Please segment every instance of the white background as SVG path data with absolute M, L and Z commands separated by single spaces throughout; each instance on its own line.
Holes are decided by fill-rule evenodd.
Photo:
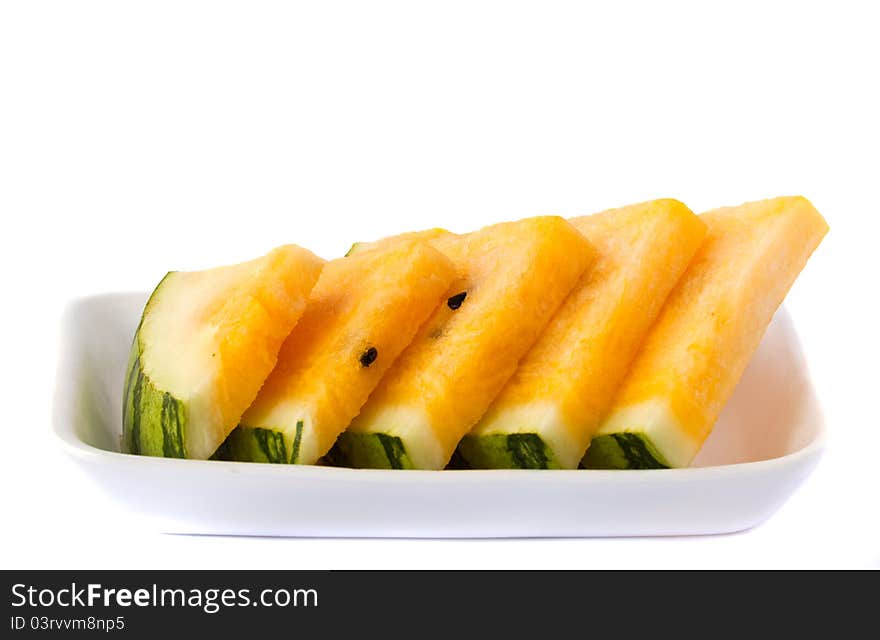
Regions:
M 5 2 L 0 9 L 0 202 L 3 286 L 0 319 L 0 392 L 3 400 L 0 567 L 242 567 L 291 568 L 519 567 L 880 567 L 880 420 L 878 416 L 878 184 L 880 180 L 880 23 L 869 2 L 601 3 L 544 2 L 313 3 L 309 6 L 250 2 Z M 48 435 L 61 310 L 70 297 L 103 291 L 151 289 L 167 270 L 205 267 L 253 257 L 280 243 L 296 242 L 332 258 L 354 241 L 436 225 L 462 231 L 503 219 L 550 213 L 569 216 L 656 197 L 679 197 L 696 210 L 782 194 L 805 194 L 824 213 L 833 229 L 788 297 L 830 425 L 830 449 L 814 475 L 771 521 L 747 533 L 701 538 L 596 540 L 436 541 L 199 538 L 156 534 L 118 512 L 59 452 Z

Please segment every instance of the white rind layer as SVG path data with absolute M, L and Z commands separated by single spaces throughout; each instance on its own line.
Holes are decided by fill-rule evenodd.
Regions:
M 494 411 L 490 409 L 490 413 L 482 418 L 478 426 L 467 435 L 476 437 L 492 435 L 506 435 L 528 433 L 536 433 L 551 450 L 556 462 L 564 469 L 576 469 L 586 448 L 586 443 L 580 443 L 572 434 L 574 430 L 566 426 L 558 407 L 551 403 L 531 403 L 531 404 Z
M 234 272 L 227 268 L 221 268 L 215 274 L 175 272 L 169 273 L 154 293 L 145 310 L 145 315 L 138 333 L 141 366 L 145 374 L 157 389 L 167 392 L 186 407 L 187 417 L 184 432 L 184 444 L 187 457 L 195 459 L 208 459 L 226 436 L 223 427 L 223 416 L 218 408 L 217 377 L 222 364 L 216 354 L 216 328 L 210 325 L 201 326 L 198 315 L 201 310 L 192 300 L 193 290 L 199 290 L 199 296 L 209 299 L 230 282 Z M 190 310 L 191 317 L 182 316 L 181 310 Z
M 358 429 L 352 429 L 353 433 L 380 433 L 400 437 L 408 458 L 417 469 L 443 469 L 448 462 L 445 450 L 435 435 L 434 428 L 418 407 L 399 406 L 383 408 L 370 412 L 369 417 L 360 423 L 369 427 Z
M 647 437 L 668 466 L 677 468 L 689 466 L 697 454 L 702 443 L 688 436 L 670 409 L 667 401 L 662 398 L 656 398 L 638 404 L 616 410 L 606 419 L 593 438 L 622 432 L 641 433 Z

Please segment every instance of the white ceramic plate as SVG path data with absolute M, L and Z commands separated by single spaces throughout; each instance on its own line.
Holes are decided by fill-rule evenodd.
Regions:
M 692 469 L 619 471 L 550 471 L 528 470 L 457 471 L 391 471 L 151 458 L 119 453 L 122 387 L 130 342 L 147 295 L 143 294 L 110 294 L 75 300 L 64 315 L 63 349 L 56 394 L 54 432 L 66 451 L 114 500 L 152 518 L 162 531 L 182 533 L 293 536 L 464 537 L 607 536 L 710 534 L 743 530 L 762 522 L 777 510 L 817 464 L 823 447 L 823 422 L 792 324 L 784 310 L 777 314 L 756 355 Z

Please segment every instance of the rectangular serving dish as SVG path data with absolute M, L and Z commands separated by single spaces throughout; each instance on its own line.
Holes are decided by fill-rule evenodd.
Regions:
M 151 458 L 119 453 L 122 387 L 130 342 L 148 295 L 122 292 L 77 299 L 70 304 L 63 318 L 62 352 L 57 381 L 53 431 L 64 450 L 120 505 L 150 517 L 161 531 L 179 533 L 281 536 L 373 537 L 566 537 L 718 534 L 750 528 L 772 515 L 816 466 L 824 447 L 824 423 L 792 323 L 784 309 L 778 313 L 730 402 L 692 468 L 667 470 L 587 471 L 510 470 L 434 471 L 357 470 L 325 467 Z

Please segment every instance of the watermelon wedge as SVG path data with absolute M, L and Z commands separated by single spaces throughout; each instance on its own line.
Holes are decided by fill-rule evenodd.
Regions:
M 168 457 L 208 459 L 233 429 L 274 367 L 280 347 L 304 311 L 307 297 L 322 269 L 324 261 L 304 249 L 289 245 L 277 248 L 262 258 L 241 264 L 196 272 L 170 272 L 158 285 L 146 305 L 132 345 L 123 401 L 123 450 L 129 453 Z
M 278 362 L 259 394 L 218 454 L 218 458 L 244 461 L 313 464 L 328 452 L 338 436 L 358 413 L 372 391 L 401 352 L 412 340 L 420 326 L 442 301 L 442 296 L 457 274 L 448 258 L 424 241 L 405 239 L 399 242 L 369 250 L 361 250 L 327 264 L 310 296 L 305 313 L 283 345 Z

